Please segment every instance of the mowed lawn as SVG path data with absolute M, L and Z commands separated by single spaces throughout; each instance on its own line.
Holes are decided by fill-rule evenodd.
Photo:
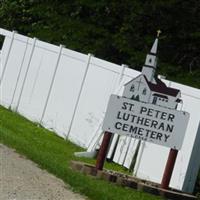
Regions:
M 71 186 L 73 190 L 82 194 L 86 195 L 89 199 L 94 200 L 157 200 L 162 198 L 127 188 L 124 188 L 108 182 L 101 180 L 95 179 L 94 177 L 86 176 L 80 173 L 72 171 L 69 166 L 69 161 L 78 159 L 74 157 L 74 152 L 84 151 L 81 148 L 57 136 L 52 132 L 38 126 L 19 115 L 0 106 L 0 142 L 6 145 L 15 149 L 18 153 L 25 155 L 29 159 L 33 161 L 38 164 L 41 168 L 45 169 L 63 180 Z M 106 163 L 106 167 L 116 170 L 123 170 L 122 168 L 114 164 Z M 94 159 L 88 162 L 94 163 Z

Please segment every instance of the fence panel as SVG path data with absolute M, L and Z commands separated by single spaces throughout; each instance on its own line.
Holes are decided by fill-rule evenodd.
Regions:
M 66 138 L 68 134 L 69 129 L 71 120 L 75 107 L 76 102 L 78 95 L 82 82 L 83 76 L 86 69 L 87 59 L 87 55 L 78 55 L 78 57 L 74 57 L 74 52 L 70 51 L 66 51 L 64 48 L 55 78 L 48 104 L 42 123 L 47 128 L 55 130 L 57 134 L 64 138 Z
M 32 42 L 29 48 L 31 49 L 29 54 L 27 54 L 26 63 L 25 67 L 27 72 L 23 80 L 23 84 L 21 89 L 20 92 L 18 101 L 17 110 L 18 111 L 29 118 L 30 119 L 37 122 L 40 120 L 49 89 L 50 85 L 52 79 L 58 53 L 57 53 L 59 48 L 55 46 L 54 51 L 48 51 L 43 48 L 40 48 L 40 41 L 36 40 L 34 45 L 34 40 L 32 40 Z
M 23 55 L 26 47 L 26 44 L 19 41 L 17 36 L 16 33 L 13 40 L 13 42 L 11 37 L 12 36 L 6 37 L 5 42 L 3 46 L 2 53 L 2 66 L 3 70 L 1 70 L 1 81 L 0 85 L 1 95 L 1 104 L 8 108 L 11 104 L 15 87 L 17 80 L 17 74 L 19 73 Z M 12 40 L 12 45 L 11 46 L 11 42 Z
M 78 105 L 77 110 L 69 137 L 72 140 L 79 143 L 82 147 L 87 147 L 90 140 L 93 136 L 95 129 L 99 122 L 102 118 L 103 112 L 105 112 L 110 93 L 113 91 L 116 86 L 119 75 L 122 67 L 113 64 L 93 57 L 91 60 L 90 66 L 88 72 L 81 96 L 80 97 L 80 101 Z

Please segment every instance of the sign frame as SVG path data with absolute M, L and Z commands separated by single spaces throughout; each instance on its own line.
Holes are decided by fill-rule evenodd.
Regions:
M 181 149 L 185 134 L 189 118 L 189 113 L 172 109 L 167 108 L 152 104 L 141 102 L 126 98 L 115 95 L 111 95 L 103 123 L 102 129 L 105 131 L 119 134 L 128 136 L 156 144 L 168 147 L 177 150 Z

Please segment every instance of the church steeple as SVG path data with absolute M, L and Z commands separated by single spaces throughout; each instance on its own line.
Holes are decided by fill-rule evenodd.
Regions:
M 146 77 L 148 81 L 153 83 L 155 82 L 154 77 L 157 65 L 157 56 L 158 40 L 159 36 L 161 32 L 160 29 L 157 33 L 157 36 L 154 42 L 149 54 L 147 54 L 146 58 L 145 63 L 142 69 L 142 75 L 143 73 Z

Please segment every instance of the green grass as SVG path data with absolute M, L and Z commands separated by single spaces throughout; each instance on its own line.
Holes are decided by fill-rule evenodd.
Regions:
M 69 167 L 69 161 L 78 159 L 73 156 L 74 152 L 83 151 L 83 149 L 75 145 L 68 141 L 66 141 L 47 130 L 38 126 L 19 115 L 0 106 L 0 142 L 6 145 L 15 149 L 19 153 L 24 155 L 31 160 L 38 164 L 41 168 L 45 169 L 63 180 L 71 186 L 73 190 L 82 194 L 86 195 L 89 199 L 96 200 L 156 200 L 161 198 L 152 195 L 127 188 L 123 188 L 111 183 L 102 180 L 98 180 L 92 177 L 84 175 L 80 173 L 72 171 Z M 112 169 L 123 171 L 121 167 L 106 162 L 106 167 Z M 94 163 L 94 159 L 89 162 Z

